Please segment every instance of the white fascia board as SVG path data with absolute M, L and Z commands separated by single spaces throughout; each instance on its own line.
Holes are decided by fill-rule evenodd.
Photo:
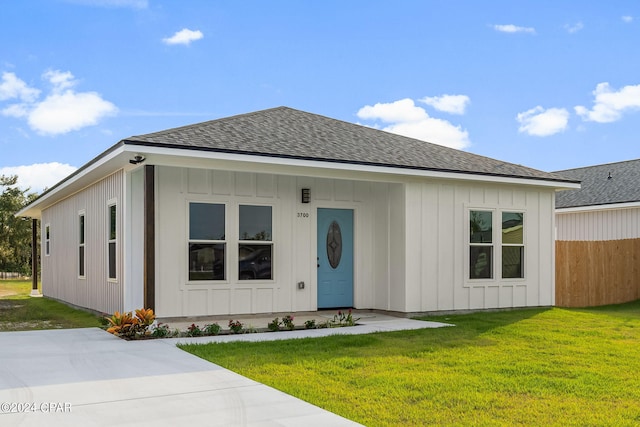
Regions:
M 563 214 L 583 212 L 590 212 L 612 210 L 640 208 L 640 202 L 630 202 L 626 203 L 620 203 L 601 205 L 582 206 L 578 207 L 560 208 L 556 208 L 556 214 Z
M 567 182 L 500 176 L 453 172 L 427 170 L 347 163 L 314 160 L 296 159 L 255 155 L 179 149 L 173 148 L 146 146 L 129 143 L 124 146 L 132 153 L 143 153 L 149 156 L 158 156 L 163 158 L 149 158 L 151 164 L 164 164 L 168 166 L 181 164 L 188 166 L 177 159 L 198 159 L 215 160 L 227 162 L 282 166 L 331 171 L 342 171 L 354 173 L 382 175 L 387 178 L 379 177 L 380 181 L 396 181 L 398 177 L 425 177 L 439 179 L 457 180 L 511 184 L 568 189 L 580 188 L 580 184 Z M 227 168 L 231 170 L 234 166 L 228 165 Z M 284 170 L 281 174 L 289 174 Z M 394 180 L 389 177 L 396 177 Z

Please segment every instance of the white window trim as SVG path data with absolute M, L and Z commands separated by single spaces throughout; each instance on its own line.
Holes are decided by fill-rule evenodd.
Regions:
M 515 208 L 513 209 L 502 209 L 500 212 L 500 217 L 502 217 L 502 213 L 519 213 L 523 214 L 523 229 L 522 244 L 515 244 L 503 243 L 502 238 L 503 238 L 501 218 L 500 219 L 500 280 L 508 282 L 521 282 L 526 280 L 527 276 L 527 272 L 528 262 L 526 262 L 527 254 L 527 232 L 528 228 L 527 221 L 528 216 L 525 209 L 519 209 Z M 506 246 L 511 247 L 523 247 L 522 270 L 522 277 L 514 278 L 502 278 L 502 258 L 503 252 L 502 248 Z
M 276 265 L 274 261 L 276 257 L 276 245 L 274 236 L 277 236 L 276 223 L 276 205 L 269 203 L 257 203 L 251 199 L 247 201 L 241 201 L 236 203 L 236 210 L 235 214 L 236 224 L 236 249 L 234 265 L 236 277 L 235 278 L 237 283 L 246 284 L 270 284 L 275 283 L 276 273 Z M 271 279 L 250 279 L 240 280 L 239 263 L 239 248 L 241 244 L 250 245 L 258 245 L 271 246 Z M 240 221 L 240 206 L 260 206 L 271 207 L 271 240 L 265 240 L 261 241 L 257 240 L 241 240 L 239 235 Z
M 107 217 L 106 226 L 106 238 L 107 242 L 106 247 L 106 265 L 107 281 L 113 283 L 118 282 L 118 269 L 119 265 L 118 258 L 118 224 L 119 222 L 118 217 L 119 211 L 117 198 L 107 200 L 107 208 L 106 213 Z M 115 244 L 115 249 L 114 253 L 115 261 L 115 277 L 110 277 L 110 253 L 109 248 L 112 243 Z M 116 216 L 115 239 L 111 239 L 111 208 L 115 206 L 116 212 Z
M 187 199 L 185 210 L 185 227 L 186 245 L 185 266 L 187 267 L 182 269 L 185 276 L 185 282 L 188 286 L 193 287 L 199 285 L 213 285 L 230 284 L 230 279 L 229 263 L 230 261 L 229 242 L 230 238 L 229 233 L 229 210 L 230 202 L 226 199 L 221 200 L 217 199 Z M 200 243 L 225 244 L 225 263 L 224 267 L 225 275 L 225 280 L 189 280 L 189 257 L 190 253 L 189 248 L 190 243 Z M 225 240 L 210 240 L 190 239 L 190 221 L 189 216 L 191 203 L 216 204 L 224 206 L 225 224 Z
M 76 263 L 77 271 L 76 269 L 78 279 L 86 279 L 87 268 L 87 264 L 86 231 L 86 224 L 87 226 L 86 217 L 86 210 L 79 210 L 77 216 L 78 220 L 76 224 L 77 224 L 78 229 L 77 249 L 78 247 L 77 256 L 77 265 Z M 81 246 L 83 249 L 83 274 L 81 275 L 79 270 L 80 264 L 79 253 Z M 82 232 L 85 241 L 80 242 L 80 220 L 81 216 L 84 220 L 82 224 L 83 228 Z
M 51 250 L 51 227 L 50 223 L 46 223 L 44 226 L 44 240 L 43 238 L 44 246 L 44 251 L 43 251 L 45 256 L 50 256 Z
M 527 272 L 528 267 L 527 256 L 527 220 L 528 216 L 526 208 L 516 206 L 504 207 L 473 205 L 465 205 L 464 252 L 464 287 L 486 287 L 507 284 L 517 283 L 524 284 L 527 280 L 528 275 Z M 483 211 L 492 212 L 492 244 L 486 246 L 493 246 L 493 277 L 484 279 L 470 279 L 470 248 L 472 245 L 470 241 L 470 215 L 471 211 Z M 523 267 L 523 278 L 502 278 L 502 246 L 521 246 L 524 248 Z M 524 229 L 522 245 L 503 245 L 502 240 L 502 212 L 517 213 L 523 213 L 523 227 Z M 500 234 L 498 237 L 495 230 Z

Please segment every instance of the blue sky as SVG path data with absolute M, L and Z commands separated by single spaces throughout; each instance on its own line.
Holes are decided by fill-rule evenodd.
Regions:
M 606 2 L 538 1 L 362 1 L 356 0 L 278 1 L 41 0 L 3 2 L 0 18 L 0 174 L 19 174 L 21 184 L 38 191 L 53 184 L 124 137 L 283 105 L 422 139 L 510 162 L 550 171 L 638 158 L 640 123 L 640 2 L 612 0 Z

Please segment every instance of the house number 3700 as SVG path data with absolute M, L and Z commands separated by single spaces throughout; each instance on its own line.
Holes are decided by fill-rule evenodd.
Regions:
M 309 213 L 307 212 L 298 212 L 297 215 L 298 218 L 309 218 Z

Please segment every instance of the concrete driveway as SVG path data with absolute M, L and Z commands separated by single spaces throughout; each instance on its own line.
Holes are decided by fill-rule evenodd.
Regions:
M 0 333 L 0 426 L 103 426 L 107 425 L 202 426 L 353 426 L 358 424 L 191 355 L 176 348 L 174 343 L 162 340 L 127 342 L 96 328 Z
M 379 316 L 361 320 L 361 327 L 193 338 L 134 341 L 125 341 L 97 328 L 0 333 L 0 426 L 103 426 L 107 425 L 202 426 L 354 426 L 358 424 L 182 351 L 175 346 L 177 342 L 194 342 L 279 339 L 323 336 L 329 334 L 354 334 L 446 326 L 436 323 Z

